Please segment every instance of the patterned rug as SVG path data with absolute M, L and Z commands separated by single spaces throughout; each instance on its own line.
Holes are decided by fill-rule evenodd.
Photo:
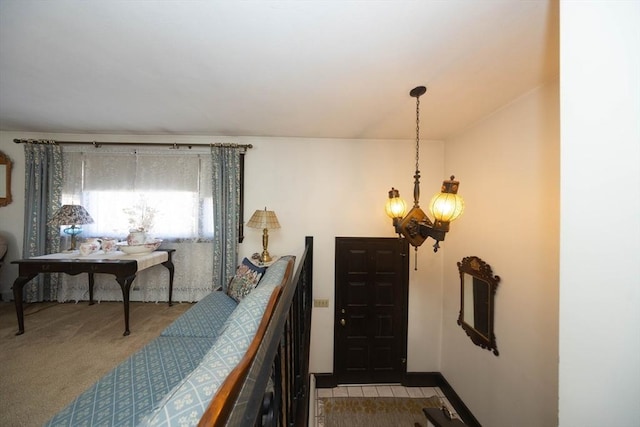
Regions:
M 427 419 L 421 408 L 428 407 L 442 407 L 442 402 L 436 395 L 428 398 L 412 398 L 378 397 L 374 398 L 362 397 L 349 397 L 319 398 L 319 416 L 324 415 L 324 427 L 394 427 L 399 426 L 414 427 L 416 422 L 425 427 Z

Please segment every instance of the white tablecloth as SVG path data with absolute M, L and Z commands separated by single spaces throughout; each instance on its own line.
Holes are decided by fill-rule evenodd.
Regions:
M 90 261 L 93 260 L 136 260 L 138 267 L 137 271 L 141 271 L 152 266 L 160 264 L 168 260 L 168 253 L 165 251 L 155 251 L 150 253 L 138 254 L 126 254 L 120 251 L 116 251 L 111 253 L 105 253 L 101 250 L 86 256 L 81 256 L 78 250 L 76 251 L 57 253 L 34 257 L 29 258 L 32 259 L 73 259 Z

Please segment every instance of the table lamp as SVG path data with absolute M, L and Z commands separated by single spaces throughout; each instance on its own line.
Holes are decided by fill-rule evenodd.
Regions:
M 281 227 L 274 211 L 268 211 L 265 206 L 265 210 L 256 210 L 248 222 L 246 226 L 253 228 L 263 229 L 262 244 L 263 242 L 263 251 L 260 257 L 260 261 L 264 263 L 270 262 L 272 259 L 268 252 L 268 229 L 277 229 Z
M 49 225 L 58 226 L 70 225 L 70 227 L 63 229 L 64 233 L 71 236 L 71 245 L 68 251 L 76 250 L 76 236 L 82 232 L 82 228 L 78 225 L 95 223 L 93 219 L 83 206 L 79 205 L 62 205 L 55 213 L 49 223 Z

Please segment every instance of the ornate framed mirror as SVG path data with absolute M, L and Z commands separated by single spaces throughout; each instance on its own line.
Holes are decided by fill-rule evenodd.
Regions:
M 498 275 L 494 276 L 491 266 L 478 257 L 470 256 L 457 263 L 461 282 L 461 305 L 458 323 L 476 345 L 491 351 L 497 356 L 499 355 L 494 332 L 494 311 L 495 295 L 500 278 Z
M 12 163 L 8 156 L 7 156 L 0 150 L 0 207 L 5 206 L 11 203 L 12 199 L 11 194 L 11 169 Z

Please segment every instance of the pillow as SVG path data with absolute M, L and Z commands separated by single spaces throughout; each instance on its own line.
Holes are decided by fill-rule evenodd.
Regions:
M 230 297 L 239 302 L 255 288 L 266 270 L 266 268 L 256 266 L 245 257 L 236 271 L 235 275 L 231 280 L 227 288 L 227 293 Z

